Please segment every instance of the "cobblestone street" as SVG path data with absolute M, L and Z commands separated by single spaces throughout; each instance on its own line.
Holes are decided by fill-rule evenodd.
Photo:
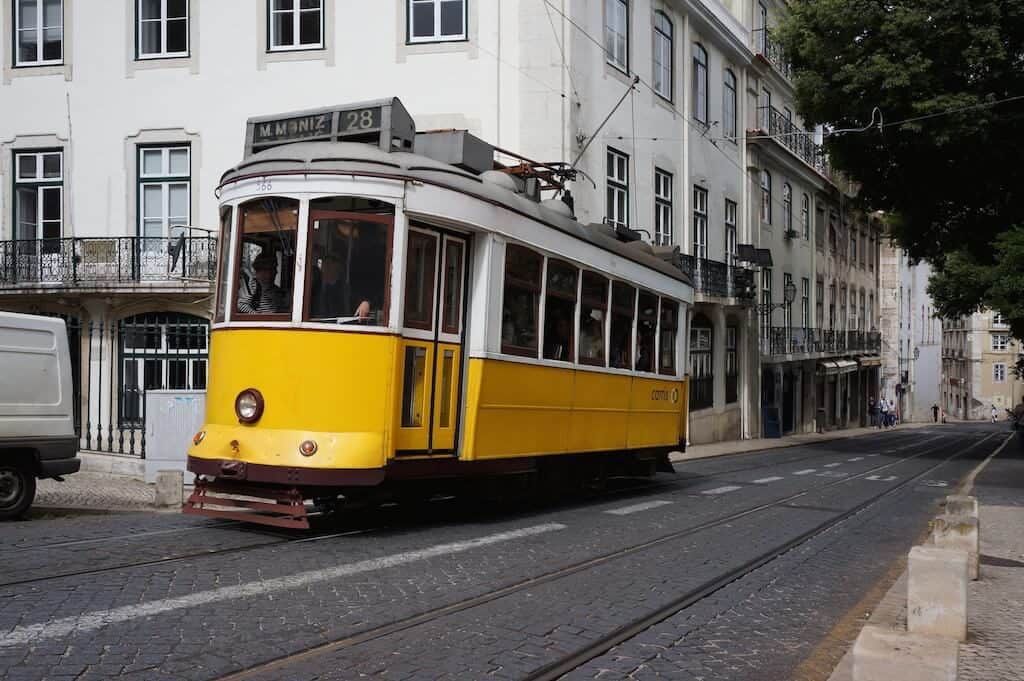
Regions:
M 920 538 L 943 498 L 1006 440 L 1006 432 L 987 427 L 957 426 L 886 432 L 765 451 L 677 462 L 675 476 L 663 475 L 652 481 L 619 482 L 605 491 L 543 507 L 490 508 L 456 499 L 440 499 L 409 509 L 397 505 L 364 512 L 309 533 L 296 534 L 168 513 L 49 514 L 0 526 L 0 604 L 0 678 L 14 680 L 71 678 L 262 679 L 541 679 L 827 679 L 860 630 L 842 626 L 863 609 L 866 595 L 891 586 L 906 553 Z M 1010 679 L 1019 660 L 1022 545 L 1018 534 L 1024 461 L 1007 449 L 977 479 L 983 522 L 985 581 L 973 584 L 972 639 L 963 649 L 963 679 Z

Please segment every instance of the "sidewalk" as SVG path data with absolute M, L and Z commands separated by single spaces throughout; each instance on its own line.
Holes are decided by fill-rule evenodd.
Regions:
M 968 641 L 959 645 L 958 681 L 1024 681 L 1024 530 L 1024 458 L 1012 452 L 1016 444 L 1012 439 L 1002 453 L 1012 460 L 1000 462 L 1007 468 L 989 472 L 989 479 L 997 479 L 998 491 L 977 482 L 975 488 L 963 493 L 977 495 L 979 502 L 981 571 L 979 580 L 968 583 Z M 907 575 L 905 566 L 901 575 L 862 623 L 905 631 L 907 616 Z M 827 681 L 852 681 L 852 640 L 850 647 Z M 995 503 L 984 503 L 990 492 Z
M 823 433 L 814 433 L 790 435 L 777 438 L 763 438 L 744 440 L 738 440 L 688 446 L 685 452 L 674 452 L 670 457 L 671 462 L 677 462 L 747 452 L 803 445 L 833 440 L 844 439 L 864 435 L 915 429 L 931 426 L 943 425 L 930 422 L 920 422 L 918 423 L 905 423 L 883 431 L 875 427 L 867 427 L 830 431 Z

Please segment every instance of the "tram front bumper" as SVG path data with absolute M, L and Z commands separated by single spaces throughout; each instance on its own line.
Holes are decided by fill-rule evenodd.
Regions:
M 224 481 L 233 480 L 241 482 L 279 484 L 294 487 L 363 487 L 379 485 L 384 479 L 386 471 L 382 468 L 360 469 L 329 469 L 268 465 L 228 459 L 207 459 L 188 456 L 187 469 L 195 474 Z

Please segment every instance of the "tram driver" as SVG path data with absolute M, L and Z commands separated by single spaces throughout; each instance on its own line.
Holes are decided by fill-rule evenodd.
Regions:
M 343 323 L 385 324 L 383 311 L 386 294 L 386 278 L 389 261 L 388 234 L 385 226 L 377 222 L 354 219 L 325 217 L 314 222 L 312 269 L 310 291 L 310 320 Z
M 276 284 L 278 265 L 276 254 L 265 248 L 254 259 L 252 263 L 252 279 L 243 282 L 243 288 L 239 298 L 237 307 L 239 312 L 251 314 L 272 314 L 286 312 L 289 306 L 286 292 Z

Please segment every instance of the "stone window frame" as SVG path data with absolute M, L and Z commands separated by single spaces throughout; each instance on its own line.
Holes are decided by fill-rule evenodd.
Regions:
M 63 0 L 62 5 L 63 18 L 62 29 L 62 59 L 60 63 L 15 65 L 14 54 L 16 47 L 14 2 L 7 0 L 0 3 L 0 24 L 7 27 L 7 33 L 12 42 L 8 49 L 3 49 L 2 84 L 10 84 L 14 78 L 62 75 L 66 81 L 71 81 L 73 72 L 73 33 L 71 29 L 73 22 L 73 3 Z

